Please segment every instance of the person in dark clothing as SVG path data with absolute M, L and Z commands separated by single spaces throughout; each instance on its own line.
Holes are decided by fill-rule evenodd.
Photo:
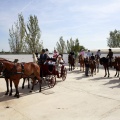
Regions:
M 95 56 L 93 54 L 93 52 L 90 58 L 90 59 L 94 61 L 95 60 Z
M 113 53 L 111 49 L 109 49 L 109 51 L 107 55 L 108 58 L 110 63 L 110 67 L 112 67 L 112 63 Z
M 40 64 L 44 64 L 44 62 L 45 62 L 47 58 L 47 54 L 45 53 L 45 49 L 42 49 L 42 51 L 40 55 L 39 62 Z
M 38 59 L 40 67 L 40 77 L 43 78 L 43 71 L 42 67 L 45 62 L 47 59 L 47 54 L 45 53 L 45 49 L 42 49 L 42 51 L 40 55 L 40 58 Z
M 89 69 L 89 61 L 88 57 L 86 57 L 84 63 L 85 61 L 85 76 L 90 76 L 88 75 Z

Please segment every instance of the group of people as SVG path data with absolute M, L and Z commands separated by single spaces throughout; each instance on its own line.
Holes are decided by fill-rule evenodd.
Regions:
M 43 65 L 43 64 L 50 65 L 51 66 L 56 65 L 56 71 L 59 71 L 57 73 L 57 77 L 62 77 L 60 76 L 59 75 L 59 73 L 60 69 L 62 73 L 63 72 L 64 66 L 60 64 L 64 64 L 63 55 L 58 53 L 57 50 L 54 50 L 53 55 L 51 58 L 49 55 L 49 50 L 47 49 L 42 49 L 42 50 L 41 52 L 39 57 L 39 53 L 37 51 L 37 49 L 35 53 L 35 54 L 38 60 L 38 64 Z M 41 68 L 41 78 L 42 76 L 42 72 L 43 72 Z
M 94 62 L 95 58 L 96 58 L 100 59 L 101 53 L 101 52 L 99 49 L 94 56 L 94 54 L 90 52 L 90 50 L 87 51 L 86 56 L 86 58 L 85 55 L 85 53 L 83 49 L 82 49 L 80 53 L 78 54 L 83 56 L 84 58 L 85 57 L 85 61 L 84 60 L 85 64 L 85 75 L 88 76 L 89 66 L 90 68 L 89 64 L 89 60 L 93 60 Z M 109 61 L 110 67 L 112 67 L 111 63 L 112 63 L 113 54 L 112 49 L 109 49 L 109 51 L 106 57 L 107 57 Z

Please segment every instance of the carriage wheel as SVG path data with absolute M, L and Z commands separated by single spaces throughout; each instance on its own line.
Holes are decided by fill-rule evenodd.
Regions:
M 52 88 L 55 86 L 56 82 L 56 76 L 50 76 L 49 80 L 48 81 L 48 85 L 51 89 Z
M 64 68 L 62 78 L 63 82 L 66 78 L 67 74 L 67 70 L 68 69 Z

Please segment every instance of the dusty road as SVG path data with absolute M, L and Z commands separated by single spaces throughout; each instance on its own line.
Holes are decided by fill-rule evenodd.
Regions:
M 21 97 L 19 99 L 15 98 L 12 96 L 5 96 L 4 94 L 6 90 L 5 82 L 4 79 L 0 79 L 0 120 L 120 120 L 120 80 L 117 78 L 113 77 L 115 73 L 114 69 L 110 71 L 111 77 L 109 78 L 104 78 L 104 70 L 102 69 L 101 68 L 99 73 L 93 77 L 85 77 L 83 72 L 81 72 L 77 69 L 73 70 L 75 71 L 70 72 L 68 71 L 67 79 L 64 81 L 60 80 L 62 79 L 57 79 L 57 83 L 55 87 L 51 89 L 47 87 L 43 87 L 42 91 L 40 94 L 38 91 L 38 86 L 36 85 L 33 93 L 29 93 L 29 89 L 27 89 L 27 82 L 24 90 L 21 89 L 21 85 L 22 81 L 21 79 L 19 87 Z

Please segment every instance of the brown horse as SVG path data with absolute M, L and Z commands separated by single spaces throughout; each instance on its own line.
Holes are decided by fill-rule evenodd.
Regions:
M 84 60 L 85 58 L 81 55 L 79 55 L 79 59 L 80 67 L 80 72 L 82 67 L 83 69 L 83 73 L 84 71 L 85 64 Z
M 30 77 L 33 81 L 33 83 L 31 91 L 33 90 L 35 81 L 36 79 L 39 80 L 40 90 L 38 91 L 41 91 L 41 87 L 40 72 L 40 67 L 35 63 L 31 62 L 22 64 L 20 63 L 15 64 L 9 61 L 0 61 L 0 72 L 3 72 L 4 74 L 4 76 L 8 76 L 9 80 L 10 78 L 10 82 L 11 84 L 13 80 L 13 82 L 16 90 L 16 92 L 14 96 L 19 98 L 19 93 L 18 88 L 19 80 L 24 77 L 27 76 L 25 77 Z M 10 94 L 12 94 L 12 90 L 11 88 Z
M 96 75 L 96 64 L 95 60 L 91 60 L 90 58 L 89 63 L 89 64 L 91 72 L 91 75 L 92 77 L 94 72 Z
M 75 70 L 75 58 L 74 60 L 73 55 L 69 54 L 68 57 L 69 68 L 69 72 L 71 69 L 71 72 L 74 68 Z

